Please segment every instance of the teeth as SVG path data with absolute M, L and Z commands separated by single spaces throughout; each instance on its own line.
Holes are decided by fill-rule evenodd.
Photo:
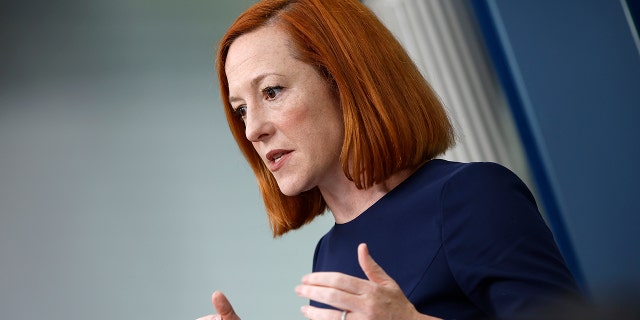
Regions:
M 282 156 L 283 157 L 289 152 L 277 152 L 279 153 L 274 153 L 270 155 L 267 155 L 267 159 L 268 161 L 276 163 L 282 160 Z

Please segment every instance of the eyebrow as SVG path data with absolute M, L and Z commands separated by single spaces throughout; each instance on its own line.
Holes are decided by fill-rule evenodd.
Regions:
M 250 81 L 251 87 L 254 87 L 266 77 L 269 76 L 284 76 L 284 75 L 276 73 L 269 72 L 260 74 L 253 79 Z M 238 101 L 242 101 L 241 97 L 229 96 L 228 100 L 231 103 Z

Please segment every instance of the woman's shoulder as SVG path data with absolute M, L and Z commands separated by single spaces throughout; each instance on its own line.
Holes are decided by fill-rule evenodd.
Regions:
M 455 175 L 461 172 L 505 172 L 512 173 L 511 170 L 501 164 L 494 162 L 460 162 L 441 159 L 432 159 L 424 164 L 419 170 L 424 170 L 450 174 L 451 175 Z
M 461 202 L 476 205 L 483 208 L 509 204 L 512 201 L 519 204 L 523 201 L 529 205 L 536 207 L 535 200 L 529 188 L 516 174 L 506 167 L 500 164 L 492 162 L 470 162 L 466 163 L 435 159 L 427 163 L 416 172 L 406 186 L 407 192 L 422 195 L 431 194 L 441 206 L 455 205 Z
M 515 173 L 503 165 L 493 162 L 458 162 L 441 159 L 433 159 L 426 163 L 417 170 L 411 178 L 423 182 L 439 182 L 445 184 L 452 180 L 457 181 L 464 181 L 469 180 L 474 181 L 487 182 L 487 179 L 492 180 L 500 178 L 520 180 Z

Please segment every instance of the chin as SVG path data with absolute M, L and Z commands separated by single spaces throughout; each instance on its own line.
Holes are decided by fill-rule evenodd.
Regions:
M 311 189 L 311 187 L 305 187 L 293 184 L 287 184 L 286 182 L 280 183 L 282 182 L 278 182 L 278 185 L 281 192 L 282 193 L 287 196 L 296 196 L 302 193 Z
M 303 192 L 298 189 L 288 188 L 284 188 L 280 187 L 280 192 L 287 196 L 296 196 Z

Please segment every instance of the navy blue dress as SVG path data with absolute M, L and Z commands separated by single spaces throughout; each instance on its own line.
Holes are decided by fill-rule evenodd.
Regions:
M 357 245 L 367 243 L 372 257 L 400 286 L 407 297 L 421 313 L 447 319 L 510 319 L 532 313 L 533 308 L 567 295 L 577 295 L 579 290 L 557 247 L 552 234 L 538 211 L 534 198 L 523 182 L 509 170 L 495 163 L 459 163 L 432 159 L 354 220 L 344 224 L 336 224 L 318 243 L 314 256 L 313 271 L 335 271 L 366 279 L 357 261 Z M 313 306 L 330 307 L 314 301 L 310 301 Z

